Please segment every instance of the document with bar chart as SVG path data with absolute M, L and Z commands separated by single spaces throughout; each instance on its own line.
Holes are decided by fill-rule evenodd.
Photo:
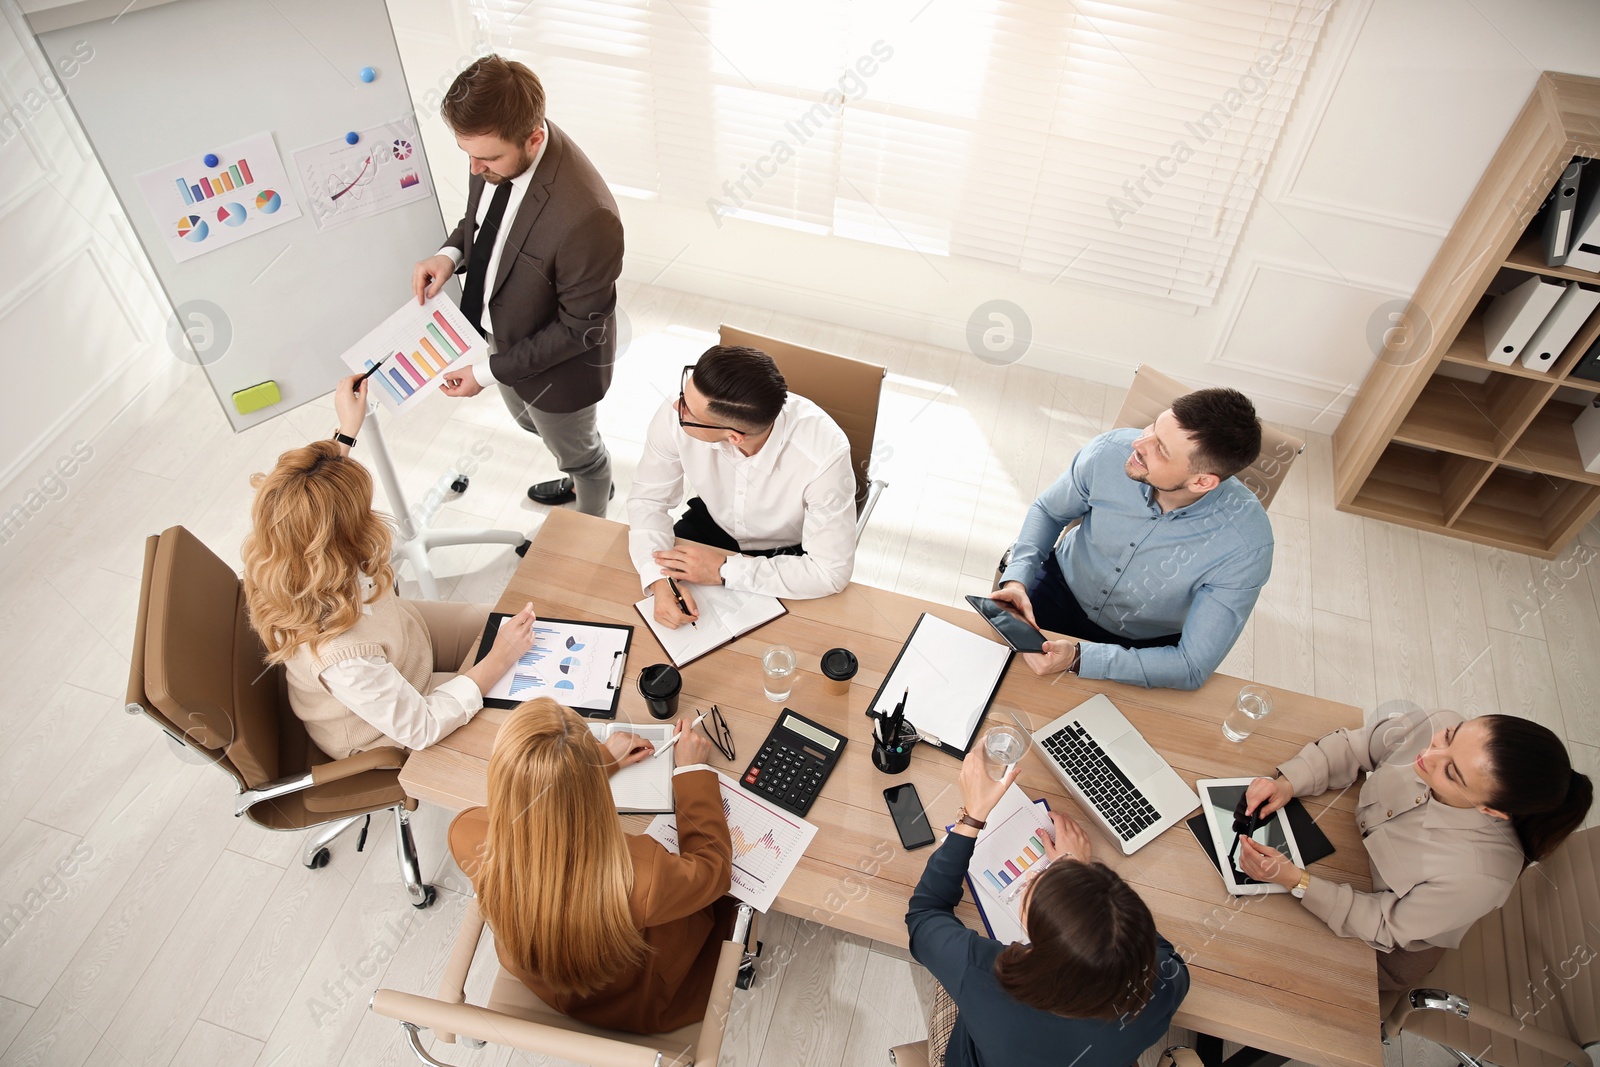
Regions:
M 728 776 L 718 770 L 723 810 L 728 823 L 733 853 L 731 895 L 763 912 L 770 910 L 778 894 L 816 833 L 816 825 L 783 811 L 742 789 Z M 651 822 L 645 832 L 676 855 L 680 850 L 675 815 L 661 815 Z
M 136 180 L 169 251 L 181 263 L 301 217 L 301 210 L 292 196 L 286 173 L 270 133 L 264 133 L 215 148 L 216 166 L 206 167 L 207 150 L 199 150 L 182 160 L 138 176 Z
M 391 412 L 405 412 L 437 388 L 446 369 L 459 361 L 464 365 L 487 357 L 488 346 L 451 301 L 441 294 L 419 305 L 412 299 L 343 354 L 343 362 L 354 371 L 365 372 L 376 364 L 382 366 L 370 380 L 369 395 L 376 395 Z
M 1005 945 L 1015 941 L 1029 943 L 1021 921 L 1021 896 L 1007 904 L 1001 901 L 1000 896 L 1004 889 L 1045 858 L 1044 841 L 1050 837 L 1049 808 L 1044 800 L 1032 801 L 1014 783 L 990 813 L 986 828 L 979 833 L 967 874 L 967 885 L 991 937 Z
M 486 706 L 510 709 L 536 697 L 548 696 L 588 717 L 615 718 L 633 627 L 623 625 L 539 618 L 533 626 L 534 644 L 509 671 L 483 695 Z M 474 662 L 482 659 L 489 653 L 501 622 L 511 615 L 495 611 L 489 615 Z

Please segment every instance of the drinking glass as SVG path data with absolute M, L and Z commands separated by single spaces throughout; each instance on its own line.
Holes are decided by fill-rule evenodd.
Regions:
M 1228 712 L 1223 725 L 1223 733 L 1230 741 L 1241 742 L 1251 735 L 1257 726 L 1272 710 L 1272 695 L 1262 687 L 1248 684 L 1240 690 L 1235 707 Z
M 789 646 L 775 645 L 767 648 L 762 656 L 765 696 L 770 701 L 780 703 L 788 699 L 792 690 L 797 667 L 797 656 Z
M 1027 737 L 1014 725 L 998 724 L 986 731 L 983 740 L 986 771 L 992 780 L 1000 781 L 1026 752 L 1028 747 Z

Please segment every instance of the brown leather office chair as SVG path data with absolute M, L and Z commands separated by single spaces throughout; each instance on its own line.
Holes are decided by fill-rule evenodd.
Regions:
M 832 354 L 722 324 L 719 331 L 721 345 L 755 347 L 771 356 L 783 375 L 790 390 L 818 405 L 839 425 L 849 439 L 856 486 L 857 523 L 856 536 L 858 541 L 887 481 L 872 478 L 870 468 L 883 379 L 887 373 L 884 367 L 866 361 Z
M 127 713 L 149 715 L 175 745 L 212 763 L 233 777 L 239 790 L 234 812 L 267 829 L 289 831 L 321 826 L 305 847 L 303 863 L 313 869 L 327 865 L 330 842 L 347 828 L 386 808 L 394 812 L 399 863 L 413 906 L 423 909 L 435 901 L 435 889 L 422 881 L 407 814 L 417 807 L 397 782 L 406 754 L 402 748 L 377 748 L 334 761 L 316 748 L 288 704 L 283 667 L 264 668 L 264 649 L 248 621 L 242 585 L 235 572 L 181 525 L 147 539 L 126 706 Z
M 1269 507 L 1295 459 L 1304 451 L 1305 445 L 1302 440 L 1263 423 L 1261 449 L 1255 462 L 1235 476 L 1258 497 L 1264 509 Z M 1143 428 L 1149 425 L 1178 397 L 1192 391 L 1176 380 L 1142 364 L 1136 368 L 1134 379 L 1114 421 L 1113 428 Z M 998 589 L 1001 575 L 1010 562 L 1011 548 L 1007 546 L 996 570 L 994 584 Z
M 745 947 L 753 936 L 754 908 L 740 904 L 730 937 L 722 946 L 705 1019 L 666 1034 L 642 1035 L 597 1028 L 558 1013 L 534 996 L 521 981 L 495 963 L 496 976 L 486 1004 L 481 1007 L 463 1002 L 468 972 L 485 925 L 474 897 L 470 898 L 436 999 L 380 987 L 371 999 L 371 1011 L 400 1022 L 418 1061 L 431 1067 L 449 1067 L 422 1049 L 420 1029 L 433 1029 L 440 1043 L 454 1043 L 458 1034 L 479 1048 L 487 1042 L 598 1067 L 658 1067 L 689 1064 L 716 1065 L 740 974 L 754 964 Z
M 1584 1047 L 1600 1041 L 1600 965 L 1594 962 L 1600 951 L 1600 827 L 1574 833 L 1551 857 L 1526 869 L 1504 905 L 1475 923 L 1459 947 L 1446 953 L 1432 972 L 1400 996 L 1385 1021 L 1385 1033 L 1415 1033 L 1443 1045 L 1467 1063 L 1487 1061 L 1507 1067 L 1557 1067 L 1569 1063 L 1587 1067 L 1591 1060 Z

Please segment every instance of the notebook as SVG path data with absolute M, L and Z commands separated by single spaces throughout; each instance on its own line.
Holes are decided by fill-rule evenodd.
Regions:
M 649 758 L 620 770 L 610 777 L 610 785 L 616 810 L 621 813 L 670 813 L 675 809 L 672 787 L 673 757 L 668 753 Z M 643 737 L 658 748 L 671 739 L 675 728 L 673 723 L 650 724 L 612 722 L 589 724 L 590 732 L 602 743 L 613 733 L 630 733 Z
M 685 623 L 674 630 L 660 625 L 655 618 L 654 593 L 634 605 L 674 664 L 680 667 L 785 614 L 787 609 L 778 599 L 769 595 L 737 591 L 718 585 L 694 585 L 691 590 L 700 614 L 696 626 Z

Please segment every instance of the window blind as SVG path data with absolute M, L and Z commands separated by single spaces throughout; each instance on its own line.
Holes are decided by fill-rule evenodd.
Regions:
M 1053 280 L 1063 277 L 1202 306 L 1213 303 L 1322 28 L 1329 0 L 768 0 L 468 0 L 482 44 L 531 65 L 545 82 L 551 116 L 580 144 L 619 193 L 702 207 L 720 225 L 730 217 L 913 250 L 926 257 L 965 257 Z

